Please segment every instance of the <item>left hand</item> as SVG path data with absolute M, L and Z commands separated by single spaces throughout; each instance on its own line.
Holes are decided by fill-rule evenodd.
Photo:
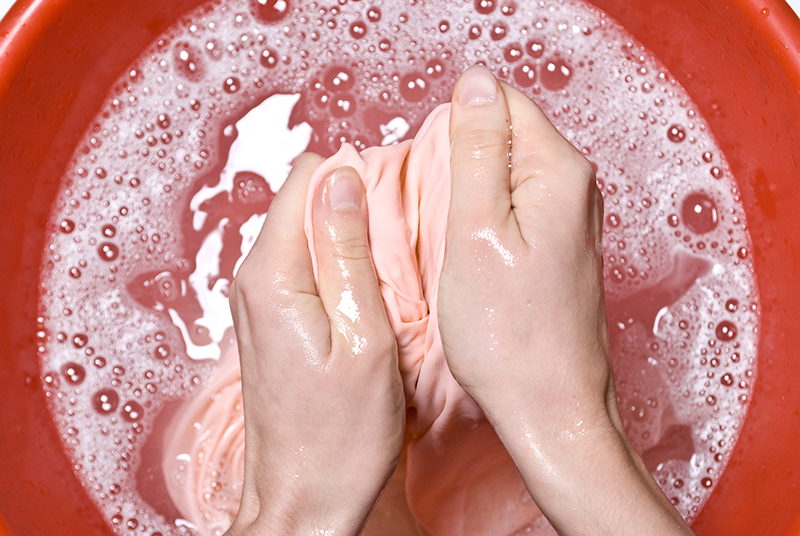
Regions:
M 314 195 L 312 216 L 319 280 L 316 284 L 303 224 L 310 177 L 323 160 L 318 155 L 301 155 L 273 202 L 260 235 L 231 287 L 230 299 L 240 354 L 245 418 L 245 479 L 240 513 L 227 534 L 358 534 L 398 463 L 404 435 L 405 404 L 395 340 L 386 315 L 370 253 L 367 234 L 367 203 L 362 182 L 353 168 L 340 168 L 322 180 Z

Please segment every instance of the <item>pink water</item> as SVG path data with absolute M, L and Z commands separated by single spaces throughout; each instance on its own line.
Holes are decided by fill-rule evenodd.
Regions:
M 216 361 L 233 341 L 225 295 L 228 286 L 293 158 L 306 148 L 329 155 L 345 140 L 359 147 L 386 144 L 413 136 L 427 113 L 449 97 L 455 79 L 466 66 L 479 61 L 527 93 L 544 109 L 565 137 L 592 160 L 605 197 L 605 280 L 616 383 L 626 429 L 657 481 L 688 520 L 702 508 L 729 459 L 748 406 L 757 367 L 758 301 L 744 214 L 725 158 L 688 95 L 661 64 L 610 17 L 576 0 L 536 3 L 483 0 L 451 3 L 354 1 L 310 2 L 237 0 L 210 4 L 186 16 L 156 42 L 120 77 L 66 170 L 50 222 L 50 238 L 42 259 L 40 357 L 50 408 L 78 477 L 111 526 L 120 533 L 181 534 L 193 529 L 166 490 L 172 473 L 162 471 L 162 442 L 185 401 L 215 381 Z M 223 524 L 239 490 L 234 467 L 208 481 Z M 233 397 L 229 411 L 234 422 L 241 409 Z M 548 533 L 541 523 L 529 531 Z

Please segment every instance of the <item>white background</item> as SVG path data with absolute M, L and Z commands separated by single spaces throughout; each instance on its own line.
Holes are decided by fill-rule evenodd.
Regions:
M 2 17 L 8 10 L 14 2 L 14 0 L 0 0 L 0 17 Z M 786 0 L 793 8 L 796 13 L 800 14 L 800 0 Z M 632 0 L 635 1 L 651 1 L 649 0 Z

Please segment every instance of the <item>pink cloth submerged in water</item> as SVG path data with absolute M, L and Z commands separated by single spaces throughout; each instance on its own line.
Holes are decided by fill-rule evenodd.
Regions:
M 427 119 L 414 139 L 392 146 L 367 149 L 360 153 L 347 144 L 317 170 L 312 178 L 306 210 L 305 230 L 312 252 L 311 202 L 317 185 L 330 172 L 346 164 L 356 169 L 364 182 L 367 194 L 370 246 L 389 320 L 397 339 L 400 367 L 409 411 L 407 425 L 411 437 L 407 453 L 406 498 L 415 518 L 433 535 L 509 535 L 522 530 L 540 515 L 510 458 L 474 400 L 458 385 L 447 367 L 437 324 L 437 293 L 444 252 L 445 229 L 450 195 L 449 105 L 439 106 Z M 198 470 L 184 469 L 180 484 L 169 478 L 170 493 L 182 513 L 195 524 L 208 526 L 214 505 L 209 503 L 202 492 L 214 464 L 231 469 L 231 462 L 241 453 L 227 452 L 234 443 L 224 430 L 210 431 L 213 427 L 205 415 L 226 413 L 208 408 L 208 395 L 228 390 L 230 381 L 214 381 L 183 411 L 178 429 L 200 421 L 194 443 L 170 450 L 173 454 L 191 449 L 192 460 L 199 455 Z M 176 474 L 174 457 L 165 456 L 165 470 Z M 225 358 L 219 368 L 235 366 L 235 360 Z M 230 379 L 230 373 L 218 370 L 217 377 Z M 234 506 L 232 496 L 224 501 L 227 507 Z M 212 437 L 219 437 L 224 446 L 214 444 Z M 221 397 L 225 404 L 234 404 L 228 397 Z M 389 526 L 376 533 L 389 534 Z

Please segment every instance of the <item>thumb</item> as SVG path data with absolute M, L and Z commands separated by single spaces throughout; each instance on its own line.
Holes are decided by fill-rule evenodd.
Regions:
M 511 123 L 506 97 L 500 85 L 488 69 L 481 65 L 474 65 L 466 70 L 459 79 L 454 90 L 450 126 L 452 191 L 448 227 L 457 228 L 485 225 L 492 226 L 507 219 L 511 210 L 510 175 L 509 169 L 511 150 Z
M 345 342 L 353 351 L 370 340 L 374 333 L 382 333 L 388 329 L 388 323 L 369 246 L 368 235 L 368 213 L 363 183 L 356 170 L 348 166 L 337 169 L 322 180 L 316 190 L 312 208 L 312 216 L 315 250 L 318 268 L 318 291 L 324 308 L 331 322 L 332 349 Z

